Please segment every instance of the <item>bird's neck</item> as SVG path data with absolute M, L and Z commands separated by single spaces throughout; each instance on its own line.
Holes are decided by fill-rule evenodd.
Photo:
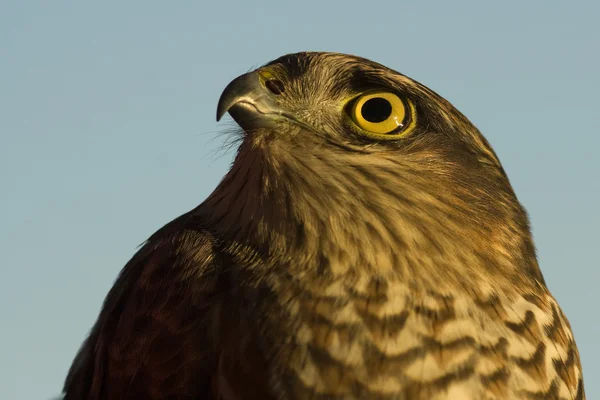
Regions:
M 475 286 L 483 279 L 497 279 L 499 284 L 511 285 L 516 277 L 521 279 L 523 270 L 531 272 L 531 277 L 539 273 L 527 223 L 519 220 L 520 207 L 505 209 L 477 196 L 482 194 L 461 186 L 444 171 L 425 169 L 408 158 L 400 162 L 384 157 L 377 158 L 349 155 L 345 152 L 322 154 L 303 152 L 297 148 L 292 154 L 287 147 L 261 146 L 247 141 L 242 146 L 230 171 L 212 194 L 197 210 L 210 224 L 217 235 L 235 245 L 253 249 L 263 257 L 283 263 L 294 260 L 285 268 L 316 272 L 324 276 L 340 276 L 346 274 L 367 274 L 381 276 L 394 276 L 439 285 L 470 283 Z M 506 199 L 497 199 L 504 205 Z

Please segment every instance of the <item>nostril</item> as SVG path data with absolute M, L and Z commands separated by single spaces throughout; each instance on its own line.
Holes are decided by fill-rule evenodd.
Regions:
M 284 86 L 282 82 L 280 80 L 276 79 L 270 79 L 265 82 L 265 85 L 273 94 L 278 95 L 282 94 L 284 91 Z

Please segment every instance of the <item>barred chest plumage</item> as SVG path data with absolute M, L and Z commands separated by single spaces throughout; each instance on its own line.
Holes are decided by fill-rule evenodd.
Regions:
M 275 303 L 265 309 L 267 332 L 267 337 L 279 346 L 273 354 L 273 381 L 282 393 L 292 398 L 439 399 L 516 399 L 526 398 L 563 399 L 583 399 L 578 353 L 567 321 L 551 295 L 544 291 L 537 295 L 529 293 L 503 297 L 490 286 L 473 291 L 445 293 L 422 289 L 400 281 L 369 279 L 341 279 L 322 286 L 318 281 L 292 279 L 273 282 Z

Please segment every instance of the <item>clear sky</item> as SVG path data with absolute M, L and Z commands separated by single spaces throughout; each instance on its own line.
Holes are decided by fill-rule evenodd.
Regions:
M 588 398 L 600 398 L 600 303 L 597 291 L 599 276 L 600 128 L 600 52 L 599 3 L 595 1 L 406 1 L 306 0 L 290 2 L 253 0 L 201 1 L 7 1 L 0 4 L 0 399 L 46 399 L 59 393 L 67 370 L 77 350 L 97 316 L 101 303 L 117 274 L 139 244 L 163 224 L 198 204 L 210 193 L 228 168 L 234 152 L 222 150 L 225 123 L 215 123 L 216 102 L 223 88 L 234 77 L 283 54 L 304 50 L 321 50 L 351 53 L 378 61 L 420 81 L 450 100 L 482 130 L 500 156 L 518 195 L 530 213 L 542 268 L 548 284 L 570 319 L 581 352 Z

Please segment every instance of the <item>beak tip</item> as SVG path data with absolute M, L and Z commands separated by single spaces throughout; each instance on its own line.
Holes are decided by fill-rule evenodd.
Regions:
M 220 99 L 216 112 L 216 121 L 219 122 L 223 117 L 228 110 L 228 107 L 226 107 L 222 100 Z

